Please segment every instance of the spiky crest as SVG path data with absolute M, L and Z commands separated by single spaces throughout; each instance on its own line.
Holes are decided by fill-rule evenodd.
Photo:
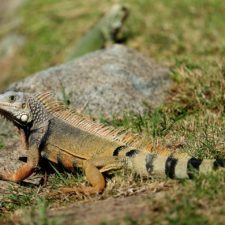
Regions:
M 47 92 L 36 95 L 36 99 L 41 102 L 47 111 L 53 116 L 57 118 L 61 119 L 65 122 L 73 126 L 97 136 L 103 137 L 111 141 L 115 141 L 119 142 L 123 145 L 127 145 L 136 148 L 152 148 L 148 142 L 146 146 L 142 146 L 143 142 L 143 138 L 139 135 L 131 133 L 121 129 L 110 127 L 112 126 L 106 126 L 102 124 L 92 120 L 91 118 L 84 116 L 70 109 L 61 102 L 55 100 L 51 92 Z

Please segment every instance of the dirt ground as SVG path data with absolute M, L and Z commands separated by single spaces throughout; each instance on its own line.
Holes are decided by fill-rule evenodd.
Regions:
M 100 199 L 103 197 L 100 195 L 96 196 L 88 197 L 81 201 L 75 201 L 67 206 L 54 206 L 46 211 L 46 214 L 44 215 L 40 213 L 40 209 L 35 209 L 35 212 L 31 212 L 30 208 L 26 210 L 22 209 L 16 210 L 13 214 L 12 212 L 10 220 L 21 225 L 36 224 L 43 224 L 33 222 L 39 220 L 41 221 L 44 217 L 46 221 L 46 224 L 70 225 L 87 224 L 97 225 L 104 224 L 139 224 L 139 222 L 147 220 L 147 225 L 158 211 L 158 204 L 154 205 L 154 201 L 159 202 L 164 199 L 166 194 L 170 189 L 167 184 L 162 184 L 162 183 L 157 186 L 160 188 L 154 188 L 151 190 L 144 191 L 141 193 L 134 193 L 134 195 L 128 196 L 111 197 L 109 196 L 105 199 Z M 4 225 L 8 225 L 12 222 L 6 221 Z M 64 198 L 71 198 L 68 195 Z
M 59 221 L 63 216 L 63 225 L 89 224 L 96 225 L 105 222 L 112 222 L 116 220 L 136 220 L 139 218 L 149 214 L 149 208 L 147 203 L 146 205 L 146 198 L 160 198 L 164 196 L 164 192 L 159 192 L 157 193 L 143 193 L 138 195 L 126 197 L 118 198 L 110 198 L 103 200 L 99 201 L 91 200 L 77 204 L 74 204 L 66 208 L 60 208 L 56 210 L 50 210 L 49 213 L 50 218 L 59 218 Z

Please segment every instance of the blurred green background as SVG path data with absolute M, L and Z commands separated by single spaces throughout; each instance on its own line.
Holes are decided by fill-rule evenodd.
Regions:
M 223 60 L 225 52 L 225 2 L 221 0 L 140 0 L 108 1 L 90 0 L 86 1 L 78 0 L 37 0 L 33 1 L 29 0 L 2 0 L 0 23 L 0 39 L 3 46 L 5 42 L 10 46 L 17 46 L 11 49 L 11 55 L 0 48 L 0 65 L 1 73 L 0 84 L 1 89 L 11 82 L 19 79 L 33 73 L 64 62 L 68 55 L 70 49 L 74 47 L 80 38 L 96 24 L 103 14 L 107 12 L 114 3 L 119 3 L 124 4 L 130 9 L 130 14 L 126 24 L 126 46 L 137 49 L 146 55 L 154 58 L 159 62 L 173 67 L 180 63 L 199 64 L 206 64 Z M 13 35 L 17 37 L 12 41 L 5 41 L 6 38 Z

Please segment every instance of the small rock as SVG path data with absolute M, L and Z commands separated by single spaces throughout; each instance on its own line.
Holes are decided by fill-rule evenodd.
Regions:
M 4 57 L 11 57 L 17 51 L 18 47 L 22 46 L 24 43 L 24 37 L 20 35 L 14 34 L 10 34 L 1 40 L 0 41 L 0 60 Z

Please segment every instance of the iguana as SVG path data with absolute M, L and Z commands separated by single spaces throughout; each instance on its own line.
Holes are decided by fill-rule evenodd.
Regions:
M 107 12 L 97 24 L 80 39 L 73 50 L 71 52 L 71 56 L 70 54 L 69 59 L 75 58 L 83 55 L 89 52 L 91 52 L 102 48 L 114 43 L 118 41 L 118 36 L 120 33 L 123 27 L 124 23 L 128 16 L 128 8 L 123 5 L 118 4 L 114 5 L 113 5 L 111 9 Z
M 10 91 L 0 95 L 0 114 L 7 118 L 20 130 L 21 140 L 21 146 L 26 154 L 27 160 L 17 171 L 0 174 L 1 179 L 17 182 L 21 181 L 30 175 L 38 165 L 41 157 L 45 158 L 52 162 L 61 164 L 67 169 L 72 171 L 77 167 L 82 168 L 91 186 L 80 188 L 76 187 L 72 188 L 65 188 L 60 191 L 65 192 L 82 192 L 87 194 L 98 193 L 102 192 L 105 187 L 105 180 L 102 173 L 108 171 L 126 167 L 130 168 L 142 176 L 165 175 L 171 178 L 189 178 L 193 176 L 193 170 L 203 172 L 207 172 L 220 167 L 224 167 L 224 160 L 202 160 L 186 156 L 173 155 L 170 150 L 159 148 L 156 152 L 152 152 L 152 145 L 150 141 L 144 140 L 138 135 L 127 132 L 123 130 L 104 126 L 101 124 L 72 111 L 61 103 L 53 99 L 49 93 L 45 93 L 33 95 L 27 93 Z

